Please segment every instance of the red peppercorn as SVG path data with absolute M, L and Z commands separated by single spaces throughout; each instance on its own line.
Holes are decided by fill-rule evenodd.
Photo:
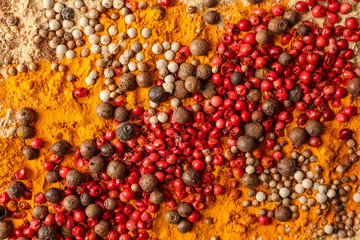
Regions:
M 172 0 L 161 0 L 161 2 L 160 2 L 162 6 L 169 7 L 171 6 L 172 2 Z
M 26 173 L 24 168 L 20 168 L 16 170 L 15 174 L 15 178 L 19 180 L 24 180 L 26 177 Z
M 31 141 L 31 146 L 36 149 L 40 148 L 42 145 L 42 140 L 39 138 L 33 138 Z
M 78 87 L 80 88 L 75 89 L 74 94 L 75 97 L 80 98 L 87 96 L 88 92 L 88 91 L 87 89 L 83 87 Z
M 55 166 L 54 162 L 49 161 L 45 161 L 43 165 L 45 171 L 51 171 L 54 167 Z
M 200 213 L 196 210 L 194 210 L 187 218 L 190 222 L 194 223 L 200 220 Z
M 349 13 L 352 9 L 351 5 L 348 3 L 342 3 L 340 6 L 340 13 L 345 14 Z
M 339 122 L 343 123 L 341 122 L 346 122 L 347 120 L 347 116 L 343 113 L 338 113 L 336 114 L 336 118 Z
M 326 8 L 324 6 L 320 5 L 316 5 L 316 6 L 312 8 L 312 15 L 316 18 L 320 18 L 324 16 L 326 11 Z
M 260 225 L 264 225 L 265 226 L 270 224 L 270 220 L 269 217 L 265 216 L 260 216 L 258 219 L 258 221 Z
M 352 106 L 346 106 L 343 111 L 344 113 L 347 117 L 351 117 L 355 115 L 356 113 L 356 108 Z
M 359 27 L 359 23 L 357 19 L 358 18 L 352 17 L 350 17 L 346 19 L 345 24 L 345 25 L 348 29 L 353 30 L 357 29 Z

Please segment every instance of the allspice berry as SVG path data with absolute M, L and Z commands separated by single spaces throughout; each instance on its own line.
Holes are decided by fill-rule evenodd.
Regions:
M 190 44 L 190 46 L 189 46 L 191 54 L 195 56 L 202 56 L 206 55 L 207 51 L 208 51 L 209 47 L 208 43 L 203 39 L 194 39 Z
M 249 4 L 256 4 L 260 2 L 262 0 L 247 0 Z
M 152 78 L 149 72 L 145 71 L 140 71 L 136 76 L 136 82 L 137 86 L 142 88 L 146 88 L 151 86 L 153 81 L 152 82 Z
M 266 44 L 270 42 L 271 35 L 270 34 L 267 30 L 261 30 L 256 33 L 256 39 L 257 43 L 262 44 Z
M 91 202 L 92 204 L 94 200 L 93 198 L 89 193 L 85 192 L 86 193 L 82 193 L 80 196 L 80 201 L 81 205 L 86 207 L 87 206 L 91 204 Z
M 201 87 L 201 81 L 196 78 L 197 77 L 191 76 L 187 78 L 185 82 L 185 87 L 188 92 L 192 93 L 196 93 L 200 91 Z
M 89 162 L 89 169 L 92 173 L 96 173 L 96 174 L 100 173 L 104 170 L 106 166 L 106 162 L 102 156 L 95 156 L 91 158 Z
M 296 171 L 296 162 L 294 159 L 290 158 L 284 158 L 280 160 L 277 166 L 277 168 L 280 174 L 285 177 L 289 177 L 294 175 Z
M 80 201 L 79 197 L 75 195 L 70 195 L 66 197 L 65 197 L 63 201 L 63 205 L 65 209 L 69 211 L 73 211 L 80 207 L 81 204 Z
M 117 205 L 117 200 L 113 198 L 109 198 L 104 201 L 104 206 L 106 209 L 111 211 L 117 208 L 118 204 Z
M 219 23 L 220 20 L 220 16 L 219 12 L 218 12 L 214 10 L 210 10 L 206 12 L 205 12 L 203 16 L 203 18 L 205 22 L 206 23 L 210 25 L 214 25 L 218 23 Z
M 173 210 L 170 210 L 165 213 L 165 221 L 170 224 L 178 224 L 180 222 L 181 218 L 178 212 Z
M 251 137 L 255 139 L 258 139 L 264 136 L 264 129 L 262 125 L 263 124 L 251 122 L 249 122 L 244 125 L 244 134 Z
M 268 99 L 262 103 L 262 111 L 268 116 L 273 116 L 278 112 L 280 107 L 278 101 L 273 98 L 270 98 Z
M 249 89 L 246 95 L 246 99 L 249 101 L 253 101 L 260 102 L 262 98 L 262 93 L 260 89 Z
M 256 187 L 259 181 L 257 175 L 255 174 L 250 174 L 244 173 L 244 174 L 241 179 L 241 182 L 243 186 L 247 188 L 252 189 Z
M 300 127 L 295 127 L 289 131 L 288 136 L 294 147 L 294 148 L 298 148 L 299 147 L 306 142 L 308 138 L 308 134 L 307 134 L 306 130 Z
M 106 237 L 111 228 L 111 226 L 109 222 L 105 220 L 101 220 L 95 225 L 94 229 L 95 233 L 101 237 L 104 238 Z
M 150 197 L 150 201 L 154 204 L 160 204 L 165 201 L 165 194 L 161 191 L 157 190 L 153 190 L 155 191 L 151 192 Z
M 173 95 L 174 97 L 180 99 L 184 99 L 186 98 L 191 94 L 186 90 L 185 85 L 185 81 L 179 80 L 178 80 L 174 82 L 174 88 Z
M 27 125 L 35 121 L 35 115 L 32 109 L 25 107 L 23 107 L 16 112 L 15 117 L 17 122 L 22 125 Z
M 98 219 L 96 218 L 100 217 L 101 213 L 101 207 L 100 209 L 99 205 L 93 203 L 89 205 L 88 205 L 86 209 L 85 208 L 85 213 L 87 217 L 94 219 Z
M 22 125 L 17 128 L 16 133 L 18 137 L 25 140 L 26 139 L 28 139 L 34 136 L 35 134 L 35 130 L 34 128 L 30 126 Z
M 0 205 L 0 221 L 1 221 L 8 217 L 8 212 L 7 208 L 4 208 L 6 207 Z
M 302 24 L 298 27 L 297 34 L 300 36 L 307 36 L 310 32 L 310 27 L 306 24 Z
M 115 107 L 111 104 L 106 102 L 102 102 L 98 104 L 96 108 L 96 115 L 100 118 L 106 120 L 107 120 L 113 117 L 114 115 Z
M 28 145 L 27 145 L 23 148 L 22 152 L 24 156 L 27 160 L 32 160 L 38 158 L 39 154 L 39 150 L 32 147 Z
M 295 103 L 299 101 L 303 98 L 303 93 L 300 86 L 298 84 L 294 84 L 296 85 L 291 89 L 288 91 L 289 97 L 289 99 L 287 99 L 293 103 Z
M 185 81 L 185 80 L 191 76 L 194 76 L 196 74 L 196 70 L 195 66 L 189 63 L 183 62 L 185 63 L 181 63 L 178 70 L 178 76 L 180 79 Z
M 255 123 L 262 123 L 265 119 L 266 116 L 262 110 L 254 110 L 256 111 L 252 112 L 251 116 L 251 120 Z
M 39 240 L 55 240 L 56 238 L 57 231 L 53 225 L 45 225 L 41 227 L 38 232 L 38 236 Z
M 150 192 L 154 191 L 157 186 L 157 181 L 154 175 L 153 175 L 149 173 L 145 173 L 141 178 L 139 182 L 139 184 L 142 190 L 147 191 L 145 192 Z
M 354 78 L 350 80 L 349 81 L 347 85 L 347 91 L 354 96 L 360 96 L 360 78 Z
M 18 181 L 14 181 L 8 186 L 7 191 L 8 194 L 10 198 L 18 198 L 24 195 L 25 191 L 25 186 L 22 182 Z
M 203 0 L 203 5 L 208 8 L 211 8 L 216 7 L 217 3 L 218 5 L 218 0 Z
M 14 227 L 12 222 L 10 221 L 0 221 L 0 239 L 5 239 L 11 236 L 13 232 Z M 41 240 L 43 240 L 42 238 Z
M 87 159 L 89 159 L 96 155 L 98 151 L 98 149 L 95 141 L 91 139 L 87 139 L 80 143 L 79 149 L 81 154 L 81 155 Z
M 240 136 L 237 141 L 237 145 L 238 149 L 242 152 L 250 152 L 254 149 L 256 145 L 255 141 L 252 137 L 244 135 L 242 136 Z
M 38 205 L 34 207 L 32 211 L 32 215 L 34 218 L 42 220 L 45 219 L 48 214 L 48 208 L 44 205 Z
M 292 214 L 291 210 L 287 207 L 286 206 L 282 206 L 280 207 L 276 210 L 275 211 L 275 217 L 278 221 L 285 222 L 291 219 Z
M 81 172 L 75 169 L 73 169 L 69 171 L 66 176 L 66 184 L 70 186 L 75 187 L 81 184 L 83 180 L 83 176 Z
M 232 74 L 230 78 L 231 83 L 235 86 L 239 85 L 244 83 L 244 74 L 239 72 L 236 72 L 232 73 Z
M 191 231 L 192 227 L 192 223 L 187 219 L 183 219 L 178 223 L 177 228 L 177 230 L 181 233 L 186 233 L 190 231 Z
M 189 186 L 193 186 L 198 184 L 200 180 L 201 177 L 199 171 L 198 171 L 194 169 L 189 169 L 183 172 L 182 179 L 185 184 Z
M 274 18 L 270 20 L 268 24 L 268 30 L 273 33 L 278 34 L 282 34 L 286 32 L 286 31 L 289 27 L 289 23 L 286 19 L 282 18 Z
M 117 160 L 114 160 L 110 162 L 109 163 L 106 171 L 109 177 L 113 179 L 122 179 L 120 178 L 124 177 L 126 169 L 125 168 L 124 164 Z
M 284 66 L 288 65 L 291 62 L 292 58 L 290 54 L 286 52 L 283 52 L 279 57 L 278 59 L 279 63 L 283 65 Z
M 48 183 L 55 183 L 60 181 L 61 179 L 60 175 L 59 175 L 58 171 L 54 170 L 47 172 L 47 173 L 45 178 Z
M 130 114 L 128 110 L 123 106 L 121 106 L 116 108 L 114 114 L 115 120 L 121 123 L 129 120 L 130 116 Z
M 46 200 L 51 203 L 60 203 L 62 199 L 62 191 L 60 189 L 56 188 L 51 188 L 47 189 L 44 193 Z
M 193 208 L 192 204 L 185 202 L 181 202 L 178 206 L 178 212 L 180 216 L 185 218 L 189 216 L 193 211 L 194 208 Z
M 124 92 L 131 91 L 135 89 L 137 84 L 136 81 L 136 76 L 131 73 L 123 73 L 120 78 L 119 81 L 119 89 Z
M 298 22 L 299 18 L 299 16 L 297 12 L 293 10 L 288 10 L 283 14 L 283 18 L 289 22 L 290 26 L 294 25 Z
M 255 77 L 261 79 L 261 80 L 265 80 L 267 79 L 266 74 L 272 69 L 266 68 L 258 68 L 260 69 L 256 69 L 255 72 Z
M 60 157 L 62 157 L 66 155 L 69 151 L 71 146 L 70 145 L 67 141 L 63 140 L 58 140 L 57 142 L 53 144 L 51 149 L 54 154 Z
M 211 79 L 213 73 L 212 72 L 212 67 L 210 65 L 206 64 L 201 64 L 197 67 L 196 72 L 196 76 L 199 80 L 203 81 L 207 81 L 207 80 Z
M 189 121 L 190 117 L 190 114 L 187 109 L 181 106 L 177 108 L 176 108 L 173 113 L 175 121 L 181 124 L 183 124 Z
M 166 100 L 167 94 L 163 87 L 161 86 L 155 85 L 150 88 L 148 92 L 148 96 L 151 101 L 155 103 L 160 103 Z
M 116 152 L 116 150 L 112 143 L 107 143 L 103 145 L 100 149 L 102 155 L 106 157 L 110 157 L 113 156 Z
M 117 128 L 116 129 L 116 134 L 118 138 L 122 141 L 128 141 L 132 139 L 135 136 L 136 132 L 135 133 L 135 128 L 132 123 L 126 122 L 119 124 Z
M 203 98 L 209 99 L 216 95 L 217 91 L 217 87 L 212 81 L 208 81 L 203 87 L 201 91 L 201 94 L 205 97 Z
M 319 137 L 322 133 L 323 126 L 321 122 L 316 120 L 309 120 L 305 125 L 305 129 L 307 133 L 311 136 Z

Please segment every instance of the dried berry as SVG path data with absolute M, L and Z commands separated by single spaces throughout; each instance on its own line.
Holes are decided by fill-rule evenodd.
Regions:
M 39 150 L 36 149 L 28 145 L 26 147 L 25 145 L 22 151 L 22 152 L 24 156 L 27 160 L 32 160 L 38 158 L 39 154 Z
M 291 26 L 296 24 L 298 22 L 299 18 L 299 16 L 297 12 L 293 10 L 289 10 L 287 11 L 283 14 L 283 18 L 288 21 Z
M 194 169 L 189 169 L 183 172 L 182 179 L 185 184 L 189 186 L 193 186 L 199 184 L 199 182 L 201 177 L 199 171 L 198 171 Z
M 61 11 L 61 15 L 63 19 L 68 20 L 72 20 L 75 16 L 75 12 L 72 8 L 66 7 Z
M 131 73 L 125 73 L 123 74 L 122 74 L 119 80 L 119 89 L 124 92 L 131 91 L 135 89 L 137 84 L 136 81 L 136 76 Z
M 114 115 L 115 108 L 112 104 L 104 102 L 102 102 L 98 104 L 96 108 L 96 115 L 100 118 L 106 120 L 107 120 L 113 117 Z
M 178 212 L 181 217 L 185 217 L 184 218 L 189 216 L 193 211 L 194 210 L 192 205 L 189 203 L 185 202 L 181 202 L 178 206 Z
M 101 207 L 100 209 L 99 205 L 93 203 L 93 204 L 88 205 L 85 211 L 86 216 L 92 219 L 98 219 L 96 218 L 100 217 L 101 213 Z
M 188 220 L 187 219 L 183 219 L 178 223 L 177 228 L 177 230 L 181 233 L 186 233 L 190 231 L 191 231 L 192 227 L 192 223 Z
M 106 163 L 103 157 L 99 156 L 95 156 L 91 158 L 89 162 L 89 170 L 93 173 L 100 173 L 105 169 L 106 165 Z
M 256 144 L 254 139 L 253 138 L 249 136 L 243 135 L 244 136 L 240 136 L 237 141 L 237 146 L 240 151 L 245 152 L 250 152 L 254 149 Z
M 22 182 L 18 181 L 13 181 L 9 186 L 7 190 L 7 192 L 10 198 L 18 198 L 24 195 L 25 191 L 25 186 Z
M 121 123 L 126 121 L 129 120 L 130 116 L 130 114 L 128 110 L 123 106 L 119 107 L 118 106 L 115 110 L 114 114 L 115 120 Z
M 258 139 L 264 136 L 264 129 L 262 125 L 263 124 L 251 122 L 249 122 L 244 125 L 244 134 L 251 137 L 255 139 Z
M 61 226 L 61 232 L 62 236 L 66 238 L 67 237 L 73 237 L 72 231 L 72 227 L 71 229 L 66 227 L 66 225 L 62 225 L 64 226 Z
M 110 157 L 114 155 L 116 151 L 115 147 L 110 143 L 107 143 L 103 145 L 100 150 L 103 156 L 108 157 Z
M 70 186 L 75 187 L 81 184 L 83 180 L 83 176 L 81 172 L 75 169 L 73 169 L 69 171 L 66 176 L 66 184 Z
M 278 62 L 284 66 L 288 65 L 291 62 L 292 58 L 290 54 L 286 52 L 283 52 L 279 57 L 278 61 L 280 61 Z
M 139 184 L 142 190 L 147 191 L 145 192 L 150 192 L 154 191 L 157 186 L 157 181 L 154 175 L 153 175 L 149 173 L 145 173 L 141 178 L 139 182 Z
M 212 10 L 205 12 L 203 16 L 204 21 L 208 24 L 213 25 L 218 24 L 220 20 L 220 16 L 219 12 Z
M 261 69 L 256 69 L 255 72 L 255 77 L 261 79 L 261 80 L 265 80 L 267 79 L 266 74 L 272 69 L 266 68 L 259 68 Z
M 209 47 L 208 43 L 205 40 L 201 39 L 194 39 L 190 44 L 190 46 L 189 46 L 191 54 L 195 56 L 202 56 L 206 55 L 207 51 L 208 51 Z
M 247 93 L 246 98 L 249 101 L 253 101 L 260 102 L 262 97 L 262 93 L 260 89 L 249 89 Z
M 151 101 L 155 103 L 160 103 L 166 100 L 167 94 L 163 87 L 155 85 L 156 86 L 151 87 L 148 92 L 148 96 Z
M 275 209 L 275 217 L 278 221 L 285 222 L 291 219 L 292 214 L 290 209 L 288 207 L 284 206 L 280 206 L 276 211 Z
M 71 146 L 70 145 L 67 141 L 63 140 L 58 140 L 57 142 L 53 144 L 51 149 L 54 154 L 60 157 L 62 157 L 66 155 L 69 151 Z
M 192 93 L 196 93 L 200 91 L 201 87 L 201 81 L 196 78 L 197 77 L 191 76 L 187 78 L 185 82 L 185 87 L 188 92 Z
M 211 78 L 213 73 L 212 74 L 212 69 L 210 65 L 206 64 L 201 64 L 197 67 L 196 72 L 196 77 L 202 81 L 206 81 L 210 79 Z
M 268 116 L 273 116 L 278 112 L 280 107 L 278 101 L 272 98 L 270 98 L 268 99 L 262 103 L 262 111 Z
M 268 24 L 268 30 L 273 33 L 278 34 L 282 34 L 286 32 L 286 31 L 289 27 L 289 22 L 283 18 L 274 18 L 270 20 Z
M 306 24 L 302 24 L 298 27 L 297 34 L 300 36 L 307 36 L 310 32 L 310 27 Z
M 252 4 L 256 4 L 260 2 L 262 0 L 247 0 L 248 2 L 248 3 Z
M 34 136 L 35 134 L 35 129 L 33 127 L 29 126 L 28 126 L 22 125 L 24 126 L 19 126 L 17 129 L 17 136 L 22 139 L 28 139 Z
M 159 21 L 165 18 L 166 14 L 166 10 L 159 4 L 154 5 L 151 9 L 152 12 L 154 12 L 153 16 L 155 21 Z
M 32 211 L 32 215 L 33 217 L 41 220 L 45 219 L 48 214 L 48 208 L 44 205 L 38 205 L 34 207 Z
M 266 116 L 262 110 L 255 110 L 251 115 L 251 120 L 256 123 L 261 123 L 265 120 Z
M 53 170 L 48 172 L 47 173 L 45 178 L 48 183 L 55 183 L 60 181 L 61 179 L 60 175 L 59 175 L 58 171 Z
M 217 91 L 217 87 L 216 86 L 212 81 L 208 81 L 204 86 L 201 91 L 201 93 L 204 97 L 205 98 L 209 99 L 216 95 Z
M 212 8 L 216 6 L 218 4 L 218 0 L 203 0 L 203 5 L 208 8 Z
M 231 82 L 234 86 L 239 85 L 244 83 L 244 74 L 239 72 L 236 72 L 232 73 L 232 74 L 230 78 Z
M 319 137 L 322 133 L 323 126 L 321 122 L 316 120 L 310 120 L 312 121 L 308 121 L 305 125 L 305 129 L 307 133 L 311 136 Z
M 180 99 L 184 99 L 188 97 L 189 97 L 190 93 L 186 90 L 185 85 L 185 81 L 180 80 L 176 80 L 178 81 L 175 81 L 174 86 L 173 96 L 176 98 Z
M 308 135 L 305 129 L 298 127 L 296 127 L 289 131 L 288 136 L 294 147 L 297 148 L 299 147 L 307 141 L 308 137 Z
M 290 177 L 294 175 L 296 171 L 296 162 L 294 159 L 290 158 L 284 158 L 280 160 L 277 166 L 277 168 L 280 174 L 285 177 Z
M 136 134 L 135 129 L 135 128 L 132 123 L 126 122 L 119 124 L 116 130 L 116 134 L 118 138 L 122 141 L 128 141 L 132 139 L 135 135 Z
M 38 238 L 41 240 L 55 240 L 57 232 L 54 226 L 52 225 L 45 225 L 41 227 L 38 232 Z
M 270 42 L 271 35 L 270 35 L 269 31 L 265 30 L 261 30 L 256 33 L 256 39 L 257 43 L 262 44 L 266 44 Z
M 25 107 L 23 107 L 16 112 L 15 117 L 18 123 L 22 125 L 27 125 L 35 121 L 35 115 L 32 109 Z
M 150 195 L 150 201 L 154 204 L 160 204 L 165 201 L 165 195 L 162 191 L 157 190 L 153 191 Z
M 244 174 L 241 179 L 241 182 L 243 186 L 247 188 L 252 189 L 256 187 L 259 181 L 257 175 L 255 174 L 250 174 L 244 173 Z
M 60 189 L 56 188 L 48 188 L 50 189 L 46 190 L 44 194 L 47 201 L 51 203 L 60 203 L 62 199 L 62 191 Z
M 66 197 L 65 197 L 63 201 L 63 205 L 65 209 L 69 211 L 73 211 L 80 207 L 81 204 L 80 201 L 79 197 L 75 196 L 77 195 L 70 195 Z
M 87 206 L 91 204 L 91 202 L 92 204 L 94 200 L 93 198 L 89 193 L 85 192 L 86 193 L 82 193 L 80 196 L 80 202 L 82 206 Z
M 189 63 L 188 63 L 185 62 L 180 64 L 178 72 L 178 76 L 180 79 L 185 81 L 188 77 L 193 76 L 195 76 L 196 72 L 196 70 L 195 66 Z
M 117 208 L 118 204 L 117 205 L 117 200 L 113 198 L 108 198 L 104 201 L 104 205 L 106 209 L 111 211 Z
M 347 85 L 347 91 L 354 96 L 360 96 L 360 78 L 354 78 L 350 80 L 349 81 Z
M 117 160 L 114 160 L 110 162 L 109 163 L 106 171 L 109 177 L 113 179 L 122 179 L 120 178 L 124 177 L 126 169 L 125 168 L 124 164 Z
M 289 100 L 293 103 L 295 103 L 299 101 L 303 98 L 303 93 L 300 86 L 296 84 L 295 85 L 292 89 L 288 91 L 289 97 L 288 101 Z
M 180 222 L 181 218 L 178 212 L 173 210 L 170 210 L 165 213 L 165 221 L 170 224 L 178 224 Z
M 181 124 L 183 124 L 189 121 L 190 117 L 190 114 L 187 109 L 181 106 L 175 109 L 173 114 L 175 121 Z
M 100 220 L 95 226 L 94 230 L 96 234 L 103 238 L 106 237 L 111 228 L 111 226 L 109 222 L 104 220 Z
M 137 86 L 142 88 L 146 88 L 151 86 L 153 81 L 152 82 L 152 78 L 149 72 L 144 71 L 140 71 L 136 76 L 136 80 Z
M 89 139 L 82 141 L 79 147 L 80 152 L 82 156 L 88 159 L 89 159 L 96 155 L 98 151 L 97 146 L 95 141 L 90 139 Z
M 0 205 L 0 219 L 1 221 L 8 217 L 8 211 L 5 207 Z M 29 207 L 30 209 L 30 206 Z

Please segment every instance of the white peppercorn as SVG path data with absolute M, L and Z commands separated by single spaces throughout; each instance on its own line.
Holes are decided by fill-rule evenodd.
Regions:
M 52 19 L 51 21 L 50 19 L 49 26 L 50 30 L 56 31 L 56 30 L 60 29 L 61 25 L 60 25 L 59 21 L 55 20 L 57 19 Z
M 179 99 L 177 98 L 172 98 L 170 102 L 171 106 L 175 108 L 180 106 L 181 103 Z
M 117 44 L 115 43 L 111 43 L 108 45 L 108 49 L 109 53 L 110 53 L 114 55 L 118 54 L 120 50 L 120 46 Z
M 165 40 L 162 44 L 164 50 L 169 50 L 171 47 L 171 43 L 170 43 L 166 41 Z
M 255 173 L 255 169 L 256 170 L 254 166 L 250 165 L 249 165 L 245 168 L 245 172 L 249 174 L 251 174 Z
M 295 188 L 295 192 L 301 194 L 305 192 L 305 188 L 301 185 L 303 184 L 298 183 L 297 185 L 296 183 L 294 190 Z
M 56 54 L 62 56 L 66 54 L 67 48 L 65 45 L 58 45 L 56 48 Z
M 74 25 L 74 23 L 70 20 L 63 20 L 62 23 L 63 28 L 66 29 L 71 29 Z
M 164 81 L 167 83 L 174 83 L 175 81 L 175 77 L 172 75 L 170 74 L 168 75 L 164 78 Z
M 135 20 L 135 16 L 133 14 L 129 14 L 127 15 L 126 15 L 124 19 L 127 24 L 130 24 L 134 22 Z
M 358 192 L 353 195 L 353 199 L 356 203 L 360 203 L 360 193 Z
M 313 185 L 313 182 L 309 179 L 304 179 L 302 182 L 302 186 L 306 189 L 310 189 Z
M 115 25 L 111 25 L 108 29 L 108 33 L 113 36 L 117 35 L 118 33 L 118 29 Z
M 179 67 L 179 66 L 176 62 L 172 62 L 168 64 L 168 70 L 172 73 L 174 73 L 178 71 Z
M 266 200 L 266 194 L 264 192 L 260 191 L 256 193 L 255 197 L 258 202 L 262 202 Z
M 164 59 L 158 59 L 160 60 L 156 61 L 155 65 L 158 70 L 162 69 L 166 69 L 168 66 L 168 64 L 166 60 Z
M 281 188 L 279 191 L 279 195 L 283 198 L 287 198 L 290 194 L 290 190 L 286 187 Z
M 153 108 L 157 108 L 159 105 L 160 104 L 150 101 L 148 102 L 150 102 L 150 106 Z
M 111 40 L 110 36 L 106 35 L 102 35 L 104 36 L 101 36 L 100 41 L 101 44 L 106 45 L 110 44 Z
M 124 7 L 124 1 L 122 0 L 113 0 L 113 7 L 116 9 L 120 9 Z
M 163 123 L 167 122 L 168 118 L 168 115 L 166 113 L 160 112 L 158 115 L 158 120 L 162 123 Z
M 333 227 L 330 225 L 326 225 L 324 228 L 325 233 L 328 234 L 328 235 L 333 233 Z
M 159 43 L 155 43 L 152 47 L 152 52 L 155 54 L 161 54 L 163 50 L 163 48 L 161 44 Z
M 137 64 L 134 62 L 129 62 L 128 67 L 130 72 L 138 70 L 137 69 Z
M 79 29 L 75 29 L 72 31 L 72 35 L 74 39 L 79 39 L 83 36 L 82 31 L 79 30 Z
M 111 8 L 113 3 L 112 4 L 112 0 L 102 0 L 102 6 L 108 9 Z
M 305 196 L 301 196 L 299 197 L 299 201 L 301 204 L 305 204 L 307 201 L 307 197 Z
M 89 43 L 92 44 L 99 44 L 100 40 L 100 38 L 97 34 L 93 34 L 89 36 Z
M 45 9 L 49 9 L 54 7 L 54 0 L 43 0 L 43 6 Z
M 105 102 L 110 100 L 110 91 L 108 90 L 102 90 L 99 95 L 101 101 Z
M 317 202 L 321 203 L 325 203 L 328 199 L 327 195 L 323 193 L 318 192 L 316 195 L 316 198 Z
M 101 52 L 101 47 L 98 45 L 92 45 L 90 49 L 92 53 L 97 54 Z
M 128 8 L 124 7 L 123 7 L 120 12 L 121 12 L 122 15 L 125 16 L 129 14 L 130 12 L 130 10 Z
M 125 57 L 125 55 L 120 55 L 119 60 L 119 62 L 123 65 L 127 65 L 129 62 L 129 58 Z
M 127 33 L 128 37 L 132 39 L 137 37 L 137 32 L 135 28 L 129 28 L 127 31 Z
M 141 30 L 141 34 L 144 38 L 149 39 L 147 38 L 151 37 L 152 33 L 151 29 L 147 28 L 144 28 Z
M 157 117 L 156 116 L 152 116 L 151 118 L 150 116 L 150 123 L 153 124 L 157 124 L 159 121 Z
M 71 50 L 68 50 L 66 53 L 66 57 L 69 59 L 73 59 L 77 56 L 76 55 L 75 51 Z
M 168 50 L 164 53 L 166 54 L 164 55 L 166 60 L 173 60 L 175 56 L 175 54 L 172 50 Z
M 94 85 L 95 84 L 95 80 L 92 78 L 88 77 L 85 79 L 85 83 L 89 86 Z
M 79 20 L 79 22 L 80 26 L 85 27 L 89 25 L 89 18 L 85 17 L 81 17 Z
M 171 94 L 171 92 L 172 94 L 175 87 L 173 83 L 163 83 L 163 85 L 162 85 L 165 91 Z
M 107 78 L 112 78 L 114 75 L 114 70 L 113 70 L 109 68 L 108 68 L 104 70 L 104 76 Z
M 143 53 L 139 52 L 137 54 L 136 52 L 135 58 L 138 62 L 139 60 L 139 62 L 144 60 L 145 58 Z
M 177 52 L 180 50 L 180 44 L 176 42 L 175 42 L 171 44 L 171 50 L 176 53 Z

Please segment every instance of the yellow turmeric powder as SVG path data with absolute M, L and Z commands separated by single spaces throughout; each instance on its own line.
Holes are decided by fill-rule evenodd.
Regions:
M 28 174 L 26 182 L 33 181 L 33 195 L 42 192 L 50 186 L 45 180 L 45 172 L 42 165 L 49 157 L 51 153 L 50 147 L 57 139 L 64 139 L 70 142 L 72 146 L 78 146 L 82 140 L 96 137 L 102 135 L 106 130 L 115 128 L 111 121 L 103 121 L 95 115 L 95 107 L 101 101 L 98 97 L 99 92 L 105 88 L 102 76 L 94 86 L 88 87 L 89 93 L 88 97 L 82 98 L 74 98 L 73 93 L 74 89 L 85 85 L 84 80 L 93 69 L 102 70 L 93 66 L 98 56 L 90 55 L 89 57 L 70 60 L 63 59 L 61 62 L 69 68 L 65 73 L 50 71 L 50 62 L 40 61 L 40 69 L 36 72 L 23 73 L 0 81 L 0 103 L 2 107 L 0 115 L 4 115 L 9 107 L 15 110 L 25 106 L 34 109 L 37 114 L 36 122 L 34 126 L 36 130 L 36 137 L 40 137 L 44 143 L 38 159 L 29 162 L 22 156 L 21 151 L 23 144 L 22 140 L 14 136 L 7 139 L 0 139 L 0 152 L 2 167 L 0 173 L 0 191 L 4 191 L 9 183 L 14 180 L 14 171 L 23 166 Z M 164 223 L 164 214 L 167 208 L 163 203 L 154 221 L 154 226 L 150 236 L 160 239 L 207 240 L 214 236 L 219 236 L 223 240 L 262 238 L 263 239 L 278 239 L 278 235 L 285 239 L 310 239 L 313 232 L 310 225 L 319 223 L 325 219 L 332 223 L 334 212 L 330 211 L 320 217 L 315 215 L 314 211 L 301 212 L 299 218 L 285 223 L 281 223 L 274 220 L 269 226 L 259 226 L 253 216 L 257 216 L 257 208 L 243 208 L 242 203 L 247 198 L 247 190 L 241 186 L 236 188 L 242 191 L 241 199 L 233 200 L 226 195 L 217 197 L 217 202 L 201 212 L 204 217 L 214 217 L 215 224 L 209 226 L 204 223 L 203 219 L 195 225 L 191 233 L 183 234 L 178 233 L 175 227 Z M 152 28 L 152 35 L 149 39 L 139 38 L 132 40 L 126 40 L 126 48 L 135 41 L 152 44 L 165 41 L 178 42 L 187 46 L 193 38 L 204 38 L 212 47 L 207 57 L 200 57 L 200 62 L 209 63 L 215 54 L 216 46 L 223 31 L 216 26 L 209 26 L 204 24 L 200 13 L 189 15 L 184 4 L 176 3 L 174 7 L 167 8 L 165 18 L 160 21 L 154 21 L 156 15 L 149 13 L 151 7 L 144 11 L 138 11 L 134 13 L 137 21 L 129 25 L 139 31 L 144 27 Z M 346 149 L 343 142 L 337 139 L 338 130 L 346 126 L 356 132 L 360 131 L 358 124 L 360 117 L 355 115 L 349 122 L 341 124 L 335 121 L 325 123 L 326 131 L 322 136 L 323 144 L 318 149 L 309 148 L 318 158 L 318 163 L 324 167 L 324 179 L 328 182 L 335 177 L 330 172 L 346 158 Z M 243 18 L 249 17 L 254 7 L 249 5 L 245 7 L 241 1 L 237 1 L 235 6 L 226 6 L 220 10 L 224 15 L 225 23 L 237 22 Z M 127 108 L 131 109 L 137 106 L 149 107 L 149 102 L 147 98 L 147 89 L 138 89 L 126 94 Z M 216 181 L 228 187 L 228 179 L 224 176 L 227 169 L 218 167 L 215 173 Z M 144 52 L 146 61 L 150 69 L 155 69 L 156 57 L 149 48 Z M 358 173 L 360 163 L 356 162 L 344 176 Z M 359 100 L 348 97 L 344 101 L 345 106 L 350 104 L 360 106 Z M 77 81 L 68 83 L 65 79 L 67 72 L 78 77 Z M 100 20 L 106 27 L 115 22 L 103 15 Z M 121 19 L 116 22 L 120 32 L 125 31 L 127 27 Z M 71 155 L 66 157 L 61 165 L 73 166 Z M 261 203 L 260 208 L 272 209 L 276 207 L 274 203 Z M 353 202 L 348 206 L 358 212 L 360 208 Z M 292 151 L 289 143 L 284 149 L 287 156 Z M 271 3 L 262 3 L 260 8 L 269 8 Z M 27 211 L 26 219 L 31 220 L 31 212 Z M 19 226 L 24 220 L 15 220 L 15 224 Z M 151 0 L 148 5 L 153 6 L 157 1 Z M 190 104 L 191 100 L 184 100 L 184 105 Z M 291 129 L 296 123 L 287 126 L 287 130 Z M 34 201 L 28 201 L 33 208 Z M 153 73 L 154 81 L 158 77 Z M 279 3 L 286 4 L 286 0 Z

